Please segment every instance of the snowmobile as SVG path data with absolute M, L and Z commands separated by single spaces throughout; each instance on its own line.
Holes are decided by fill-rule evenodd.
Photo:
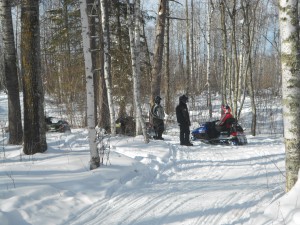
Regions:
M 244 135 L 244 130 L 238 122 L 234 118 L 230 118 L 225 121 L 230 125 L 230 128 L 226 129 L 220 131 L 220 130 L 216 123 L 220 120 L 208 122 L 203 123 L 199 128 L 194 129 L 191 133 L 191 138 L 193 141 L 198 140 L 208 144 L 214 144 L 235 145 L 243 145 L 247 144 L 247 139 L 245 133 Z
M 62 133 L 67 132 L 71 132 L 71 130 L 70 126 L 68 122 L 64 120 L 61 120 L 55 117 L 45 117 L 46 127 L 47 125 L 46 130 L 50 132 L 60 132 Z

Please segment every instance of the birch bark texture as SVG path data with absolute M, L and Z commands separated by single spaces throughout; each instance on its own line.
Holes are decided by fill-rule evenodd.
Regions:
M 300 112 L 300 81 L 299 64 L 300 60 L 299 55 L 300 52 L 299 33 L 298 4 L 298 0 L 279 0 L 279 16 L 281 51 L 282 81 L 282 94 L 283 112 L 284 132 L 284 136 L 286 156 L 286 191 L 288 192 L 295 184 L 298 179 L 298 173 L 300 165 L 300 122 L 299 118 Z
M 207 36 L 206 34 L 207 42 L 207 65 L 206 69 L 207 81 L 206 86 L 207 84 L 207 104 L 209 111 L 209 118 L 212 118 L 212 105 L 211 86 L 211 30 L 212 18 L 212 14 L 214 10 L 212 3 L 213 2 L 209 2 L 207 5 L 207 16 L 208 14 L 207 21 Z
M 142 110 L 140 100 L 140 81 L 139 83 L 141 73 L 140 66 L 140 10 L 140 0 L 135 0 L 134 5 L 134 19 L 133 17 L 130 8 L 130 2 L 131 1 L 127 0 L 128 22 L 130 42 L 131 58 L 132 66 L 133 82 L 133 86 L 134 90 L 133 91 L 135 104 L 136 108 L 135 112 L 137 113 L 137 118 L 136 122 L 140 124 L 141 125 L 145 143 L 149 143 L 149 138 L 146 131 L 146 127 L 145 122 L 142 116 Z
M 21 115 L 21 111 L 19 91 L 18 77 L 17 66 L 17 62 L 14 37 L 13 28 L 12 16 L 11 9 L 11 4 L 12 4 L 10 0 L 0 0 L 0 16 L 3 39 L 4 70 L 6 86 L 8 94 L 8 105 L 9 135 L 9 144 L 21 144 L 23 140 L 23 135 Z
M 102 30 L 103 36 L 103 40 L 104 60 L 104 75 L 107 91 L 107 95 L 109 107 L 110 119 L 110 127 L 111 133 L 113 136 L 117 133 L 116 132 L 115 113 L 114 106 L 112 90 L 110 69 L 111 65 L 109 47 L 109 25 L 108 8 L 108 4 L 107 0 L 101 0 L 101 12 L 102 26 L 103 32 Z
M 95 116 L 94 93 L 93 65 L 92 62 L 91 44 L 90 35 L 90 27 L 87 10 L 87 0 L 84 0 L 80 2 L 81 23 L 82 29 L 83 49 L 85 65 L 86 89 L 86 95 L 87 101 L 86 105 L 88 132 L 90 152 L 90 170 L 97 169 L 100 165 L 100 159 L 96 144 Z

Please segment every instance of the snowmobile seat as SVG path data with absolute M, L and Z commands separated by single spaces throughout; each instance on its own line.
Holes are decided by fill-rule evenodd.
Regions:
M 228 118 L 225 122 L 225 126 L 228 127 L 235 123 L 236 123 L 236 119 L 234 118 Z

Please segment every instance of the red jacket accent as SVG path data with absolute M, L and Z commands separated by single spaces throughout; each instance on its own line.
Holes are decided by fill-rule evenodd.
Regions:
M 233 118 L 232 114 L 230 113 L 225 113 L 225 115 L 224 113 L 220 119 L 219 124 L 220 126 L 224 125 L 227 119 L 232 118 Z M 230 126 L 231 125 L 227 124 L 226 128 L 230 128 Z

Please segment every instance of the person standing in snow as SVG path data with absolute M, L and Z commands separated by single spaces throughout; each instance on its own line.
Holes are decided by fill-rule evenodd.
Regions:
M 160 103 L 161 103 L 161 99 L 162 100 L 160 96 L 156 96 L 154 102 L 156 103 L 152 106 L 151 110 L 151 114 L 152 118 L 153 126 L 155 132 L 155 136 L 152 138 L 159 140 L 164 140 L 164 138 L 162 136 L 162 134 L 164 130 L 164 119 L 165 115 L 164 110 Z
M 190 141 L 190 128 L 189 128 L 191 124 L 188 110 L 187 106 L 188 98 L 186 95 L 183 95 L 179 97 L 179 103 L 176 108 L 176 113 L 177 121 L 179 125 L 180 129 L 180 145 L 193 146 L 193 145 Z

